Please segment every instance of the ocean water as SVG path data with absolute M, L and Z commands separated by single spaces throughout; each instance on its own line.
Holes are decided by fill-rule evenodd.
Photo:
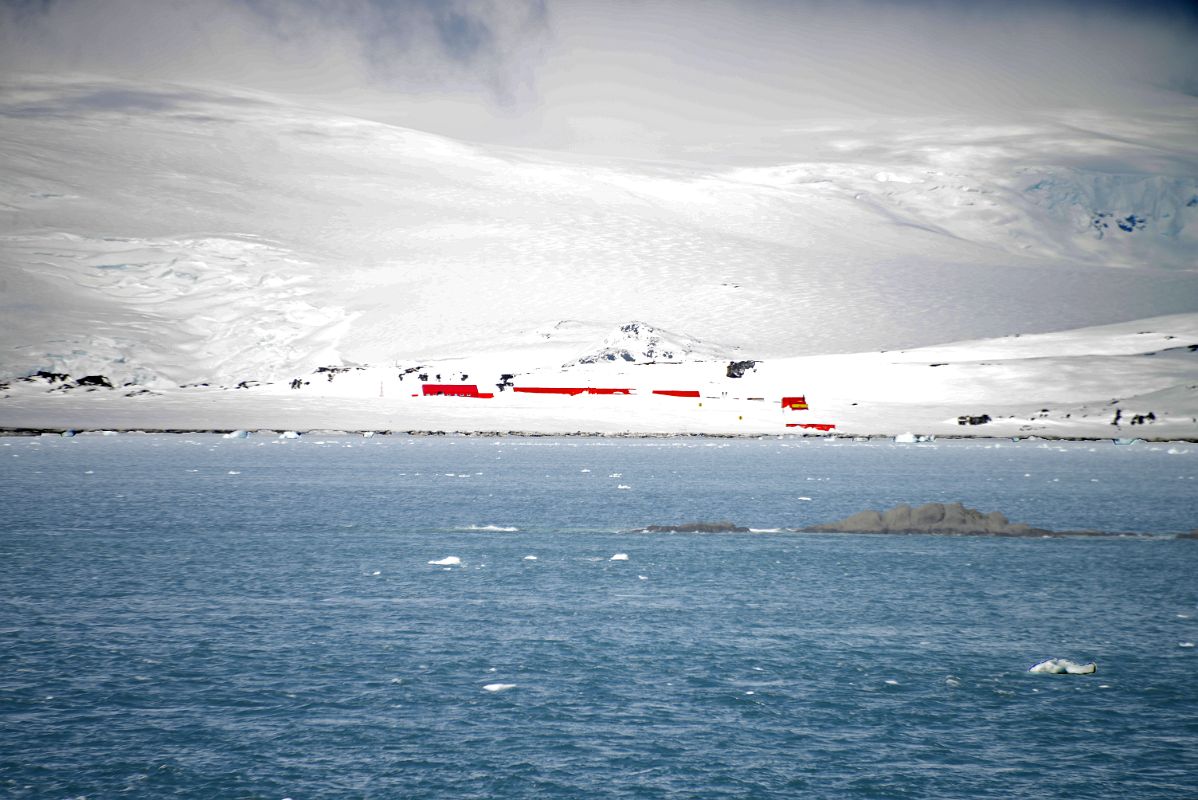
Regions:
M 335 437 L 229 440 L 199 434 L 0 438 L 0 796 L 8 798 L 674 798 L 1195 797 L 1198 785 L 1198 542 L 1167 537 L 1062 540 L 795 534 L 635 534 L 640 525 L 726 519 L 761 530 L 807 525 L 901 502 L 956 501 L 1042 527 L 1170 534 L 1198 527 L 1198 445 L 944 441 L 929 445 L 781 440 Z M 1032 675 L 1029 666 L 1056 656 L 1099 665 L 1094 676 Z

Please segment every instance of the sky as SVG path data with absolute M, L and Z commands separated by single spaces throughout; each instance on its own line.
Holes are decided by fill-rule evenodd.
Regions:
M 274 93 L 376 119 L 474 141 L 576 151 L 653 154 L 699 148 L 768 128 L 797 130 L 889 116 L 1003 118 L 1059 108 L 1113 109 L 1191 101 L 1198 92 L 1198 9 L 1183 2 L 955 2 L 928 0 L 367 0 L 9 0 L 0 4 L 0 72 L 102 76 L 228 87 Z

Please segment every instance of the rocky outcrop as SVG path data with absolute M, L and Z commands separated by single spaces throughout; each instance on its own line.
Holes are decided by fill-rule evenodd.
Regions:
M 959 503 L 930 503 L 914 508 L 904 504 L 883 512 L 872 510 L 859 512 L 839 521 L 804 528 L 805 532 L 885 533 L 924 533 L 962 535 L 980 535 L 1036 537 L 1058 535 L 1051 531 L 1032 527 L 1022 523 L 1012 523 L 1000 512 L 983 513 L 966 507 Z
M 745 360 L 743 361 L 733 361 L 729 363 L 726 369 L 726 376 L 729 378 L 742 378 L 746 372 L 755 368 L 757 362 L 752 360 Z

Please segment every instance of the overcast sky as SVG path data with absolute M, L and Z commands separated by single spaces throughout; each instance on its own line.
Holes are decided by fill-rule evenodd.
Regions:
M 374 118 L 469 139 L 583 150 L 694 147 L 744 129 L 817 127 L 853 119 L 957 114 L 996 119 L 1054 108 L 1120 109 L 1191 99 L 1198 94 L 1198 13 L 1190 3 L 1020 2 L 738 0 L 209 0 L 9 0 L 0 3 L 0 71 L 106 75 L 143 80 L 232 85 L 331 104 Z

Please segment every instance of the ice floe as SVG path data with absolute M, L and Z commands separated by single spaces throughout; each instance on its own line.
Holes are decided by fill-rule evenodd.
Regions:
M 461 558 L 454 556 L 448 556 L 438 560 L 430 560 L 427 564 L 439 566 L 453 566 L 461 564 Z
M 517 688 L 517 684 L 505 683 L 493 683 L 482 686 L 484 690 L 493 693 L 506 691 L 512 689 Z
M 1051 674 L 1091 674 L 1096 672 L 1096 664 L 1092 662 L 1088 664 L 1078 664 L 1067 659 L 1049 659 L 1036 664 L 1029 669 L 1028 673 Z
M 613 561 L 629 561 L 629 556 L 625 553 L 616 553 L 608 560 Z
M 239 429 L 226 433 L 221 437 L 224 439 L 246 439 L 249 435 L 248 431 Z

